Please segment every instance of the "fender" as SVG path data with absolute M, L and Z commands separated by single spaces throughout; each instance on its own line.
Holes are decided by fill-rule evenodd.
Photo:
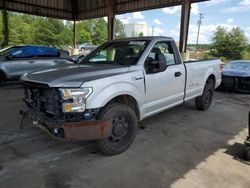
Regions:
M 209 67 L 209 68 L 206 72 L 203 78 L 203 87 L 202 92 L 204 90 L 207 79 L 208 81 L 209 76 L 213 75 L 215 78 L 214 82 L 215 81 L 216 83 L 216 77 L 214 73 L 215 73 L 215 71 L 213 67 Z M 214 84 L 216 84 L 215 82 Z
M 138 89 L 138 88 L 128 82 L 117 82 L 119 83 L 114 83 L 107 86 L 100 91 L 102 92 L 95 92 L 95 91 L 90 95 L 86 101 L 86 109 L 91 109 L 100 108 L 104 106 L 110 101 L 114 98 L 121 95 L 129 95 L 134 98 L 137 102 L 140 108 L 144 101 L 144 93 L 141 93 Z
M 8 70 L 7 72 L 5 66 L 2 65 L 5 63 L 1 63 L 0 68 L 0 74 L 3 74 L 5 79 L 7 80 L 11 78 L 10 77 L 8 73 Z

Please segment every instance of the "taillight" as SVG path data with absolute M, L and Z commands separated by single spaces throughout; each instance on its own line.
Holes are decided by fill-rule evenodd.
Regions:
M 224 64 L 220 64 L 220 72 L 222 73 L 224 66 Z

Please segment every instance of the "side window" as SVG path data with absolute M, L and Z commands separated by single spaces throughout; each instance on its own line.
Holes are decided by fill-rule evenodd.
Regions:
M 25 48 L 21 48 L 17 50 L 13 51 L 12 56 L 14 58 L 30 58 L 34 57 L 38 55 L 38 51 L 37 48 L 33 47 L 23 47 Z
M 153 58 L 155 62 L 156 60 L 157 62 L 157 57 L 159 57 L 159 55 L 166 58 L 164 60 L 168 66 L 171 65 L 172 65 L 176 64 L 173 50 L 170 42 L 163 41 L 165 42 L 159 42 L 155 44 L 155 45 L 151 51 L 149 55 L 149 58 Z
M 165 71 L 167 67 L 167 66 L 174 65 L 176 64 L 173 50 L 170 42 L 166 41 L 161 41 L 163 42 L 157 42 L 152 49 L 146 59 L 145 64 L 145 70 L 147 74 L 151 74 Z
M 103 50 L 101 51 L 94 56 L 90 59 L 89 58 L 89 62 L 96 62 L 107 61 L 111 61 L 113 60 L 114 52 L 113 50 Z
M 59 57 L 60 55 L 60 54 L 56 48 L 52 48 L 40 47 L 39 50 L 38 56 L 41 57 Z

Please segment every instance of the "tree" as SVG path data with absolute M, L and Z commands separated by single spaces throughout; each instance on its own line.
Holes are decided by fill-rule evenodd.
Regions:
M 211 54 L 212 55 L 218 57 L 224 57 L 228 59 L 238 59 L 242 58 L 243 54 L 244 54 L 247 47 L 247 39 L 243 31 L 241 31 L 239 27 L 232 28 L 232 30 L 227 32 L 226 28 L 219 26 L 214 33 L 212 37 Z
M 73 38 L 73 26 L 72 22 L 68 21 L 65 22 L 61 20 L 41 17 L 24 14 L 8 12 L 9 28 L 9 45 L 29 44 L 46 45 L 52 46 L 71 45 Z M 91 42 L 98 45 L 106 41 L 108 34 L 107 29 L 107 25 L 106 21 L 102 18 L 98 19 L 93 19 L 79 22 L 78 21 L 76 25 L 77 37 L 77 43 Z M 3 32 L 4 27 L 3 24 L 3 14 L 0 14 L 0 32 Z M 120 23 L 117 32 L 119 37 L 123 35 L 122 29 Z M 0 44 L 4 43 L 5 38 L 2 33 L 0 36 Z
M 126 35 L 124 29 L 124 25 L 119 19 L 115 19 L 114 32 L 114 33 L 116 39 L 126 38 Z
M 105 18 L 101 18 L 99 19 L 93 19 L 92 32 L 93 33 L 92 36 L 92 40 L 93 44 L 94 44 L 98 45 L 103 43 L 107 41 L 108 37 L 107 22 L 103 19 Z
M 141 31 L 138 36 L 139 37 L 143 37 L 144 35 L 143 31 L 142 33 Z

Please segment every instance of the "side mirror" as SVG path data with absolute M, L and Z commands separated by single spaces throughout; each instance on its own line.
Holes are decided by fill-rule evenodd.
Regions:
M 145 68 L 147 74 L 151 74 L 165 71 L 167 69 L 167 65 L 165 61 L 160 59 L 160 60 L 157 61 L 152 59 L 148 59 L 147 61 L 146 59 Z
M 7 55 L 4 57 L 8 60 L 12 60 L 13 58 L 14 57 L 10 54 L 8 55 Z

